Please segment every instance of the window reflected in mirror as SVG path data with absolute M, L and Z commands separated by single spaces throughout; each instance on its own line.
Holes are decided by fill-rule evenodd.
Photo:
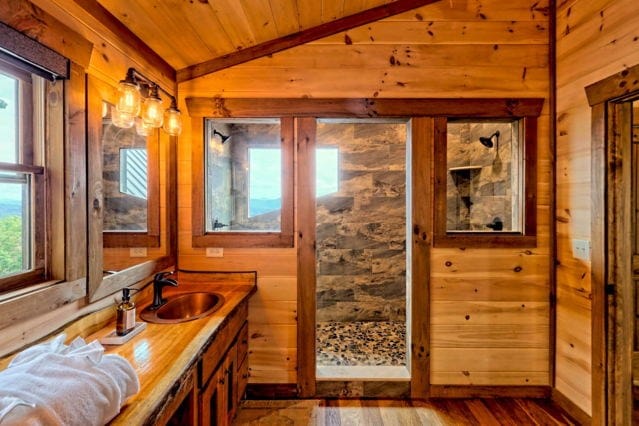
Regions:
M 148 173 L 147 136 L 139 135 L 134 127 L 122 128 L 113 124 L 111 111 L 113 106 L 105 102 L 103 106 L 102 146 L 103 152 L 103 180 L 104 202 L 103 231 L 108 232 L 146 232 L 148 228 L 148 203 L 147 199 Z
M 282 161 L 281 128 L 279 119 L 259 119 L 241 120 L 207 119 L 205 128 L 206 136 L 205 209 L 206 232 L 222 233 L 227 232 L 280 232 L 281 228 L 282 193 Z
M 447 168 L 446 193 L 446 232 L 521 232 L 523 215 L 522 192 L 522 162 L 520 121 L 485 121 L 449 120 L 447 124 L 447 141 L 446 160 Z

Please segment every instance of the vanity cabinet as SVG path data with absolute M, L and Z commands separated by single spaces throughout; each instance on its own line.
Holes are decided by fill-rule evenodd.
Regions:
M 208 425 L 224 426 L 230 424 L 236 413 L 240 401 L 244 394 L 248 378 L 248 326 L 247 319 L 248 307 L 246 301 L 235 312 L 204 353 L 199 364 L 199 376 L 198 380 L 199 390 L 199 425 Z

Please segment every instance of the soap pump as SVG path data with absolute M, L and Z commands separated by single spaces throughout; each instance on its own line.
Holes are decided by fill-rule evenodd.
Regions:
M 130 300 L 130 288 L 122 288 L 122 301 L 117 305 L 116 332 L 117 336 L 124 336 L 136 327 L 136 316 L 135 303 Z

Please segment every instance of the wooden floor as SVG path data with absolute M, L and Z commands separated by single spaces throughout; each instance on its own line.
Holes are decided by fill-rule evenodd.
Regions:
M 298 426 L 315 425 L 338 426 L 379 426 L 442 425 L 570 425 L 577 424 L 564 411 L 549 401 L 537 399 L 524 399 L 496 398 L 494 399 L 434 399 L 426 401 L 370 400 L 296 400 L 244 401 L 233 424 L 237 426 L 244 425 L 283 425 Z

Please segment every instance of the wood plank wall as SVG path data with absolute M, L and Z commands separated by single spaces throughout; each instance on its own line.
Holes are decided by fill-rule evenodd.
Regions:
M 72 0 L 5 0 L 0 6 L 0 21 L 17 29 L 38 40 L 45 45 L 68 57 L 79 65 L 73 70 L 80 73 L 87 72 L 110 84 L 114 85 L 125 76 L 127 68 L 133 66 L 156 80 L 168 90 L 174 92 L 175 82 L 166 75 L 164 67 L 160 70 L 156 65 L 157 61 L 142 54 L 113 33 L 98 27 L 90 27 L 86 13 Z M 108 297 L 95 303 L 90 304 L 83 298 L 64 304 L 56 300 L 47 301 L 49 311 L 41 315 L 34 315 L 26 321 L 14 323 L 5 327 L 0 325 L 0 356 L 7 354 L 33 342 L 57 330 L 72 320 L 114 305 L 114 298 Z M 167 137 L 162 136 L 161 157 L 164 165 L 159 169 L 162 174 L 165 170 Z M 161 211 L 164 218 L 166 209 L 166 196 L 161 195 Z M 151 256 L 165 253 L 165 248 L 148 250 Z M 73 288 L 73 292 L 79 292 L 78 286 L 85 287 L 87 283 L 78 281 Z M 23 310 L 38 312 L 42 310 L 25 304 Z M 166 181 L 161 179 L 161 192 L 165 195 Z M 163 230 L 162 243 L 166 244 L 166 237 Z M 162 221 L 162 229 L 167 230 L 166 222 Z M 81 232 L 75 228 L 73 232 Z M 115 252 L 123 252 L 114 248 Z
M 448 0 L 188 82 L 179 85 L 180 100 L 190 96 L 257 97 L 538 97 L 549 99 L 548 4 L 547 0 Z M 549 334 L 549 272 L 550 268 L 549 205 L 550 192 L 549 111 L 547 101 L 539 120 L 538 225 L 538 247 L 519 249 L 437 249 L 432 251 L 432 382 L 437 384 L 550 385 Z M 295 381 L 296 311 L 296 249 L 226 249 L 223 258 L 206 258 L 204 249 L 191 248 L 191 155 L 188 129 L 179 142 L 179 266 L 187 269 L 258 270 L 258 292 L 250 303 L 250 383 L 291 383 Z
M 639 63 L 639 42 L 637 30 L 639 26 L 639 10 L 636 0 L 565 0 L 558 2 L 557 13 L 557 207 L 556 215 L 557 235 L 557 324 L 556 347 L 556 389 L 590 415 L 592 410 L 591 379 L 591 301 L 590 262 L 574 258 L 572 251 L 572 239 L 591 240 L 591 228 L 591 111 L 586 98 L 584 87 Z

